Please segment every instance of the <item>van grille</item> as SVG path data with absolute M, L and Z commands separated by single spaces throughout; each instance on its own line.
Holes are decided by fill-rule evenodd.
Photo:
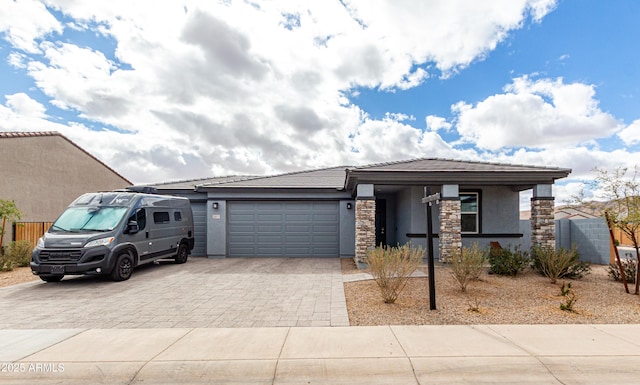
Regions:
M 81 250 L 41 250 L 39 256 L 40 260 L 43 262 L 77 262 L 81 258 L 82 252 Z

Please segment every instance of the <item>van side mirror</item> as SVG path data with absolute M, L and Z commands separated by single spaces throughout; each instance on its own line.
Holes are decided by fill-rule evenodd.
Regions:
M 127 231 L 125 231 L 129 234 L 134 234 L 138 232 L 139 232 L 139 227 L 137 222 L 135 221 L 129 221 L 128 225 L 127 226 Z

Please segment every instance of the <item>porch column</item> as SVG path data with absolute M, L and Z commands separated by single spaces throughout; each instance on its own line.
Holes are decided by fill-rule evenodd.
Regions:
M 459 185 L 443 185 L 441 194 L 440 209 L 439 251 L 439 258 L 440 262 L 449 262 L 453 256 L 459 254 L 462 248 L 461 227 L 461 208 L 459 194 Z
M 552 192 L 552 185 L 536 185 L 533 190 L 533 196 L 531 199 L 531 246 L 543 246 L 554 248 L 556 247 L 555 236 L 554 199 Z
M 367 249 L 368 250 L 375 247 L 375 214 L 376 208 L 374 190 L 373 184 L 357 185 L 357 193 L 355 209 L 355 261 L 358 268 L 364 267 L 365 263 Z

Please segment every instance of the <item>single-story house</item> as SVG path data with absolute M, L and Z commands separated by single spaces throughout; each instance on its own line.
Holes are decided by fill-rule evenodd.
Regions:
M 35 243 L 39 237 L 73 200 L 83 193 L 94 191 L 105 191 L 123 188 L 129 186 L 131 182 L 91 154 L 58 132 L 48 131 L 44 132 L 0 132 L 0 200 L 14 200 L 22 215 L 21 221 L 24 225 L 17 229 L 27 239 Z M 5 231 L 4 245 L 16 238 L 11 225 L 7 223 Z
M 158 184 L 154 185 L 160 192 L 185 196 L 191 198 L 195 224 L 196 246 L 193 254 L 210 257 L 348 257 L 362 263 L 367 250 L 379 244 L 393 245 L 409 243 L 426 247 L 426 207 L 423 200 L 427 186 L 432 194 L 439 194 L 438 200 L 432 204 L 432 222 L 439 259 L 446 259 L 462 247 L 478 241 L 483 247 L 493 240 L 507 244 L 519 238 L 519 191 L 532 189 L 531 210 L 532 243 L 555 246 L 553 183 L 557 180 L 568 176 L 571 169 L 426 158 L 356 167 L 337 167 L 297 172 L 271 176 L 250 176 L 226 177 Z

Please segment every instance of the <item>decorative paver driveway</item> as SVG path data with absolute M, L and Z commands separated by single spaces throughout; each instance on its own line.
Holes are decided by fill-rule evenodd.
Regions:
M 123 282 L 114 282 L 94 277 L 69 277 L 58 283 L 33 282 L 0 289 L 0 329 L 77 328 L 252 327 L 283 326 L 349 326 L 341 273 L 340 260 L 336 258 L 247 258 L 212 259 L 191 257 L 186 264 L 161 263 L 153 266 L 143 266 L 135 271 L 131 279 Z

